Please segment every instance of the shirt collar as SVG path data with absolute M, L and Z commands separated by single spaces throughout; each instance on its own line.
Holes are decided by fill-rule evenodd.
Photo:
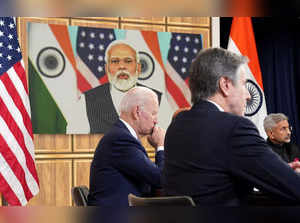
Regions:
M 136 133 L 134 129 L 125 121 L 120 118 L 120 119 L 125 125 L 128 129 L 129 131 L 132 135 L 132 136 L 138 140 L 137 134 Z
M 208 100 L 207 101 L 215 105 L 218 109 L 220 111 L 224 112 L 224 110 L 220 105 L 215 102 L 211 100 L 206 99 Z
M 119 105 L 122 99 L 122 98 L 125 94 L 125 92 L 123 92 L 117 89 L 111 84 L 110 85 L 110 92 L 115 109 L 117 111 L 118 115 L 120 115 L 119 112 Z

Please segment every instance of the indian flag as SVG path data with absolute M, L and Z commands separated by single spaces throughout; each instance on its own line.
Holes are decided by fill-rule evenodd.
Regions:
M 77 82 L 78 70 L 77 72 L 74 53 L 70 39 L 68 27 L 63 25 L 54 25 L 35 23 L 28 23 L 28 52 L 30 101 L 32 114 L 32 123 L 34 133 L 45 133 L 49 134 L 70 133 L 74 134 L 89 133 L 89 126 L 86 111 L 85 101 L 81 99 L 77 86 Z
M 262 137 L 265 138 L 267 137 L 263 127 L 263 121 L 267 114 L 266 103 L 263 88 L 262 74 L 260 68 L 257 52 L 253 29 L 250 17 L 234 17 L 232 23 L 229 41 L 228 46 L 228 50 L 232 51 L 238 54 L 241 54 L 248 57 L 250 61 L 249 61 L 248 65 L 243 67 L 248 79 L 247 82 L 247 87 L 251 96 L 251 100 L 247 102 L 247 107 L 245 115 L 247 117 L 255 123 Z

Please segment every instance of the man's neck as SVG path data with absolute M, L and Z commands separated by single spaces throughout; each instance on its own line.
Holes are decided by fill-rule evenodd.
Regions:
M 208 101 L 216 105 L 220 111 L 225 111 L 225 112 L 227 111 L 226 108 L 224 101 L 221 97 L 218 96 L 220 95 L 215 95 L 213 96 L 208 98 L 207 101 Z
M 142 135 L 139 134 L 138 128 L 132 119 L 133 118 L 128 117 L 127 114 L 122 113 L 120 116 L 120 120 L 121 119 L 127 123 L 134 131 L 138 139 L 141 140 L 142 136 Z
M 269 138 L 267 139 L 271 140 L 269 141 L 275 145 L 280 146 L 282 146 L 286 143 L 282 142 L 279 142 L 273 139 Z

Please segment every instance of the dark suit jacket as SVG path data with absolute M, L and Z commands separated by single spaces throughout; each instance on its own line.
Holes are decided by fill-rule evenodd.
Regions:
M 276 154 L 270 149 L 263 138 L 259 136 L 258 130 L 250 120 L 228 113 L 219 111 L 216 106 L 207 101 L 201 101 L 194 105 L 191 110 L 180 113 L 172 122 L 167 130 L 165 140 L 165 167 L 163 172 L 166 181 L 164 186 L 166 194 L 173 195 L 191 195 L 197 205 L 224 205 L 233 206 L 243 204 L 248 194 L 254 186 L 259 189 L 268 193 L 275 198 L 287 204 L 300 204 L 300 177 Z
M 95 206 L 108 206 L 119 207 L 128 206 L 128 194 L 131 193 L 140 196 L 145 196 L 149 195 L 151 191 L 151 187 L 160 188 L 161 186 L 161 173 L 164 160 L 164 152 L 160 151 L 156 153 L 156 165 L 149 158 L 144 148 L 139 141 L 134 138 L 122 121 L 118 120 L 114 125 L 110 132 L 103 137 L 96 149 L 90 171 L 90 193 L 88 197 L 88 204 Z
M 285 162 L 292 162 L 296 159 L 300 159 L 300 152 L 297 146 L 298 145 L 296 145 L 292 143 L 285 143 L 281 145 L 272 143 L 268 137 L 267 142 L 267 143 L 273 151 L 279 155 Z
M 101 85 L 88 91 L 84 92 L 86 103 L 87 116 L 89 121 L 90 129 L 90 133 L 107 133 L 118 119 L 119 117 L 115 107 L 114 106 L 110 92 L 110 82 L 105 84 Z M 149 88 L 158 94 L 159 103 L 161 98 L 161 93 L 154 89 Z M 138 84 L 136 86 L 142 86 L 144 85 Z

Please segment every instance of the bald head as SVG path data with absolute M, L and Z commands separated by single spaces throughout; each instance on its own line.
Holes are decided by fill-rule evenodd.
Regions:
M 151 90 L 145 87 L 134 87 L 127 92 L 122 99 L 119 108 L 120 114 L 130 112 L 135 106 L 144 107 L 144 105 L 148 102 L 152 100 L 156 101 L 158 103 L 157 95 Z
M 143 87 L 134 87 L 127 92 L 123 97 L 120 104 L 119 108 L 120 114 L 120 118 L 125 121 L 134 129 L 138 136 L 148 135 L 152 133 L 155 125 L 157 124 L 157 118 L 159 105 L 158 104 L 158 98 L 156 94 L 151 90 L 147 88 Z

